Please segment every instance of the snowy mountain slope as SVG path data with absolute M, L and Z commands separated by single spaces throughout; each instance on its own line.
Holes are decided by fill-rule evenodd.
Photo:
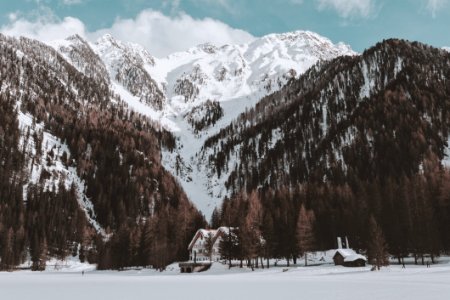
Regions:
M 164 103 L 164 96 L 157 84 L 149 75 L 145 70 L 144 66 L 154 64 L 154 58 L 143 48 L 137 44 L 123 43 L 115 39 L 109 35 L 105 35 L 96 42 L 92 47 L 98 54 L 106 65 L 111 80 L 115 80 L 121 84 L 135 96 L 139 97 L 140 101 L 153 108 L 159 110 L 163 109 Z
M 56 40 L 48 43 L 57 51 L 79 71 L 88 77 L 97 80 L 106 80 L 105 84 L 109 83 L 109 78 L 106 67 L 102 60 L 100 58 L 94 51 L 87 41 L 83 39 L 78 35 L 74 35 L 62 40 Z
M 367 180 L 378 178 L 397 177 L 401 174 L 415 174 L 440 164 L 449 164 L 448 140 L 450 123 L 447 112 L 449 105 L 449 53 L 420 43 L 400 40 L 389 40 L 378 44 L 356 57 L 343 57 L 317 65 L 298 80 L 293 80 L 280 91 L 263 98 L 255 108 L 241 115 L 237 121 L 206 141 L 199 158 L 209 162 L 207 172 L 211 178 L 226 176 L 223 186 L 235 193 L 245 189 L 269 186 L 275 190 L 284 185 L 291 187 L 304 182 L 342 182 L 346 176 Z
M 161 59 L 155 59 L 154 65 L 147 65 L 145 70 L 165 87 L 169 105 L 178 112 L 184 113 L 194 106 L 209 100 L 221 102 L 240 97 L 248 96 L 260 91 L 267 93 L 277 90 L 293 77 L 297 77 L 304 72 L 318 60 L 327 60 L 342 55 L 356 55 L 349 47 L 343 44 L 334 45 L 331 41 L 311 32 L 297 31 L 291 33 L 267 35 L 248 44 L 238 45 L 226 45 L 219 47 L 209 44 L 203 44 L 185 51 L 173 54 Z
M 357 54 L 344 44 L 334 44 L 329 40 L 314 33 L 305 31 L 297 31 L 289 33 L 268 35 L 244 45 L 226 45 L 219 47 L 209 44 L 202 44 L 182 52 L 175 53 L 163 58 L 155 58 L 139 45 L 121 42 L 108 35 L 103 36 L 94 44 L 89 44 L 77 36 L 70 37 L 64 41 L 49 43 L 82 72 L 93 60 L 100 73 L 94 76 L 104 76 L 103 81 L 109 84 L 109 89 L 121 97 L 130 108 L 149 117 L 176 134 L 178 145 L 176 151 L 163 151 L 163 166 L 177 177 L 193 202 L 208 216 L 224 197 L 223 179 L 208 173 L 207 162 L 196 157 L 208 137 L 217 133 L 222 128 L 230 124 L 239 114 L 252 107 L 263 97 L 278 90 L 293 78 L 297 78 L 319 60 L 329 60 L 342 55 L 353 55 Z M 223 112 L 212 121 L 211 111 L 208 107 L 209 103 L 214 103 L 215 109 Z M 208 124 L 201 124 L 205 120 L 210 120 Z
M 20 80 L 16 89 L 7 84 L 8 79 L 1 85 L 0 93 L 7 93 L 17 100 L 16 107 L 18 114 L 17 118 L 20 134 L 18 147 L 23 154 L 25 163 L 23 188 L 23 199 L 26 203 L 30 185 L 41 185 L 45 191 L 57 191 L 61 184 L 69 191 L 73 185 L 75 189 L 77 201 L 81 210 L 85 213 L 86 219 L 101 236 L 106 237 L 107 235 L 102 227 L 96 220 L 96 214 L 92 203 L 86 195 L 86 189 L 84 181 L 77 175 L 76 164 L 72 164 L 72 156 L 67 144 L 46 129 L 45 124 L 29 113 L 22 111 L 23 100 L 39 96 L 39 88 L 31 84 L 29 79 L 23 70 L 19 68 Z M 68 39 L 72 42 L 77 44 L 85 50 L 77 53 L 64 46 L 61 42 L 56 42 L 64 53 L 74 61 L 74 66 L 81 72 L 94 77 L 103 70 L 101 61 L 93 59 L 96 55 L 92 52 L 86 51 L 90 47 L 87 43 L 76 35 Z M 54 59 L 47 59 L 49 66 L 48 71 L 57 73 L 61 67 L 55 53 L 48 53 L 49 49 L 39 48 L 37 44 L 32 46 L 32 42 L 24 39 L 19 41 L 23 50 L 16 49 L 16 55 L 29 64 L 39 65 L 39 60 L 45 57 L 53 57 Z M 69 86 L 66 76 L 59 76 L 60 83 L 64 86 Z M 6 37 L 0 43 L 8 44 Z M 31 46 L 34 51 L 25 52 Z M 81 52 L 85 57 L 79 57 Z M 72 92 L 77 90 L 72 86 Z
M 311 32 L 298 31 L 284 34 L 274 34 L 263 37 L 247 45 L 226 45 L 219 48 L 206 44 L 191 49 L 185 52 L 173 54 L 163 59 L 155 60 L 155 65 L 146 67 L 153 78 L 164 79 L 168 101 L 168 116 L 178 127 L 176 134 L 180 147 L 174 152 L 163 152 L 163 165 L 177 176 L 190 198 L 205 215 L 209 216 L 226 194 L 224 182 L 227 176 L 219 176 L 210 172 L 209 162 L 197 156 L 207 138 L 232 122 L 239 114 L 252 107 L 264 96 L 280 89 L 289 79 L 298 77 L 319 60 L 327 60 L 343 55 L 356 55 L 349 47 L 343 44 L 333 45 L 329 40 Z M 203 105 L 207 100 L 218 101 L 223 111 L 223 115 L 214 125 L 198 132 L 189 125 L 186 117 L 193 108 Z M 235 164 L 231 163 L 228 170 L 233 170 Z
M 71 159 L 71 155 L 68 146 L 55 136 L 44 130 L 44 124 L 36 123 L 35 118 L 27 113 L 19 112 L 18 120 L 21 132 L 20 147 L 25 150 L 29 166 L 25 169 L 31 173 L 26 177 L 29 178 L 28 183 L 24 185 L 24 199 L 26 202 L 27 191 L 29 184 L 36 184 L 40 181 L 46 190 L 51 191 L 58 188 L 61 183 L 69 190 L 73 184 L 76 187 L 77 199 L 81 209 L 85 212 L 86 218 L 96 231 L 104 237 L 108 237 L 102 226 L 97 222 L 93 204 L 86 195 L 86 188 L 84 182 L 78 175 L 74 166 L 69 166 L 68 163 Z M 43 135 L 38 144 L 33 137 L 37 135 Z

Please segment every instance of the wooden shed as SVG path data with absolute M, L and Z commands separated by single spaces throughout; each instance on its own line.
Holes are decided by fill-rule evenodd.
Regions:
M 341 265 L 347 267 L 364 267 L 367 261 L 366 257 L 360 254 L 357 254 L 354 250 L 350 249 L 337 249 L 335 255 L 333 256 L 333 260 L 336 266 L 337 265 Z

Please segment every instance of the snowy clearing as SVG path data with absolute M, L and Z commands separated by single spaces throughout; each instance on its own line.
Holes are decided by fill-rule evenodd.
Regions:
M 442 263 L 431 267 L 408 265 L 403 269 L 399 266 L 392 266 L 379 272 L 371 272 L 370 267 L 354 268 L 336 267 L 332 265 L 313 267 L 274 267 L 269 269 L 252 271 L 245 269 L 234 268 L 228 271 L 224 265 L 216 264 L 208 272 L 191 274 L 179 274 L 176 265 L 169 266 L 168 270 L 162 273 L 152 270 L 136 270 L 119 272 L 109 271 L 93 271 L 87 268 L 84 276 L 81 275 L 81 269 L 75 268 L 63 271 L 51 271 L 40 272 L 22 271 L 10 273 L 0 273 L 0 290 L 2 299 L 44 299 L 48 300 L 59 299 L 206 299 L 306 299 L 310 300 L 321 299 L 343 299 L 347 300 L 360 299 L 368 300 L 373 299 L 448 299 L 450 292 L 450 264 Z

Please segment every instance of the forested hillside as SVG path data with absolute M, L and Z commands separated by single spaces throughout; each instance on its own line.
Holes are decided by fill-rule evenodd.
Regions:
M 211 199 L 226 194 L 222 206 L 214 211 L 210 225 L 215 228 L 221 225 L 237 228 L 234 258 L 281 257 L 294 259 L 307 251 L 334 248 L 335 236 L 348 236 L 352 246 L 362 251 L 369 249 L 374 234 L 385 239 L 388 251 L 399 258 L 413 253 L 417 259 L 449 251 L 450 197 L 449 149 L 450 123 L 450 53 L 415 42 L 388 39 L 357 56 L 345 46 L 337 46 L 311 33 L 298 33 L 268 36 L 254 42 L 249 49 L 208 48 L 204 45 L 157 61 L 140 46 L 120 42 L 108 36 L 91 45 L 77 35 L 49 46 L 31 39 L 0 37 L 0 269 L 12 270 L 25 261 L 32 261 L 34 271 L 44 268 L 48 257 L 66 258 L 69 254 L 99 265 L 101 269 L 148 265 L 161 269 L 172 261 L 187 259 L 187 244 L 197 229 L 206 225 L 203 217 L 190 201 L 174 176 L 180 176 L 187 191 L 199 197 L 193 200 L 212 212 Z M 242 50 L 256 66 L 246 73 L 246 84 L 255 85 L 255 90 L 245 88 L 241 95 L 221 82 L 242 83 L 231 80 L 223 68 L 211 82 L 232 101 L 205 97 L 212 91 L 201 85 L 195 86 L 203 100 L 172 107 L 182 93 L 166 85 L 168 70 L 176 69 L 181 79 L 202 72 L 193 62 L 202 57 L 205 65 L 216 65 L 217 51 L 229 51 L 230 57 Z M 268 49 L 279 48 L 302 54 L 299 62 L 291 56 L 285 64 Z M 227 123 L 258 96 L 277 90 L 287 80 L 286 86 L 262 99 L 255 107 L 248 109 L 226 127 Z M 318 60 L 323 58 L 299 78 L 293 71 L 287 78 L 284 69 L 295 62 L 300 70 Z M 265 78 L 271 73 L 270 82 L 279 84 L 267 88 L 254 76 Z M 263 59 L 256 54 L 262 48 L 274 55 Z M 160 124 L 180 125 L 171 133 Z M 164 153 L 166 166 L 173 174 L 165 170 L 161 162 Z
M 245 231 L 263 233 L 266 249 L 255 247 L 243 256 L 255 256 L 255 249 L 267 252 L 269 257 L 293 257 L 302 252 L 301 241 L 297 228 L 307 217 L 315 237 L 313 249 L 326 249 L 334 247 L 335 237 L 347 235 L 356 249 L 367 249 L 369 240 L 369 218 L 373 215 L 381 227 L 391 253 L 401 257 L 409 253 L 437 255 L 450 249 L 450 240 L 447 233 L 450 222 L 450 204 L 449 173 L 444 164 L 450 129 L 450 56 L 447 52 L 418 43 L 399 40 L 387 40 L 367 50 L 360 56 L 342 57 L 326 62 L 320 62 L 297 80 L 293 79 L 282 90 L 264 98 L 230 125 L 205 142 L 200 158 L 208 161 L 211 173 L 220 176 L 228 176 L 225 183 L 232 199 L 226 199 L 219 214 L 217 210 L 213 217 L 214 223 L 238 227 Z M 299 217 L 302 205 L 307 213 L 304 218 Z
M 0 252 L 2 269 L 10 269 L 24 261 L 29 249 L 34 269 L 42 268 L 47 255 L 61 257 L 72 254 L 99 264 L 100 268 L 119 268 L 132 265 L 151 265 L 161 268 L 171 261 L 186 258 L 186 244 L 197 227 L 203 225 L 203 219 L 188 199 L 173 177 L 162 168 L 160 161 L 161 147 L 171 148 L 175 145 L 172 135 L 147 118 L 129 110 L 122 100 L 109 89 L 108 79 L 89 72 L 81 73 L 53 49 L 39 42 L 23 38 L 15 39 L 0 35 L 0 179 Z

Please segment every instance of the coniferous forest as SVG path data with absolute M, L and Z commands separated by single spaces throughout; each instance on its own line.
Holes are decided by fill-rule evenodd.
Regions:
M 212 216 L 213 227 L 221 225 L 239 228 L 243 246 L 234 257 L 247 260 L 258 257 L 296 259 L 307 251 L 336 248 L 336 236 L 348 236 L 353 248 L 369 253 L 373 239 L 371 220 L 377 223 L 376 227 L 385 239 L 386 251 L 397 258 L 413 255 L 416 261 L 424 264 L 424 255 L 435 257 L 450 250 L 450 240 L 447 233 L 450 225 L 450 172 L 442 162 L 450 128 L 450 57 L 448 53 L 419 43 L 412 43 L 400 40 L 389 40 L 378 44 L 357 57 L 343 57 L 316 65 L 298 80 L 292 80 L 280 91 L 264 98 L 252 109 L 244 113 L 230 125 L 206 141 L 202 155 L 209 160 L 212 171 L 220 177 L 227 173 L 226 185 L 231 194 Z M 251 237 L 248 232 L 263 238 L 253 243 L 244 239 Z M 373 92 L 368 94 L 366 89 L 370 86 Z
M 160 164 L 160 147 L 173 148 L 174 139 L 171 134 L 145 118 L 128 110 L 118 97 L 110 92 L 101 78 L 87 77 L 70 65 L 54 50 L 39 42 L 23 38 L 18 40 L 0 35 L 0 84 L 1 88 L 0 149 L 0 238 L 1 268 L 9 270 L 26 260 L 29 254 L 35 270 L 43 268 L 47 257 L 64 257 L 68 255 L 79 255 L 80 259 L 99 264 L 99 268 L 120 268 L 136 265 L 149 265 L 160 269 L 172 261 L 187 258 L 186 245 L 197 228 L 204 225 L 204 219 L 190 202 L 176 181 Z M 52 166 L 56 158 L 62 169 L 74 168 L 77 175 L 86 185 L 85 192 L 94 207 L 88 211 L 82 211 L 78 202 L 79 192 L 74 182 L 67 184 L 67 180 L 50 168 L 43 168 L 38 164 L 44 160 L 46 166 Z M 49 132 L 63 144 L 68 151 L 55 148 L 49 149 L 44 144 L 45 132 Z M 32 119 L 32 124 L 22 133 L 18 120 L 24 116 Z M 104 231 L 99 233 L 87 222 L 86 218 L 94 218 Z M 33 172 L 41 168 L 38 179 L 32 180 Z

